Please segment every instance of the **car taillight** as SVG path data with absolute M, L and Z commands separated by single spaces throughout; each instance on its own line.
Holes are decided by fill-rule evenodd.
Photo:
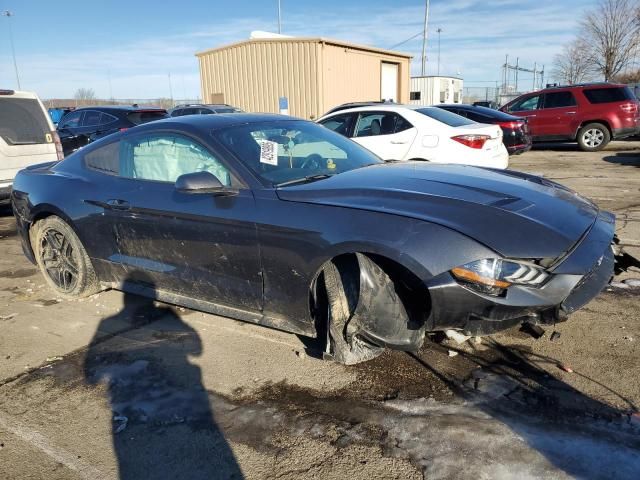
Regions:
M 451 137 L 451 139 L 468 147 L 475 149 L 479 149 L 483 148 L 485 143 L 491 138 L 489 135 L 467 134 L 466 135 L 462 135 Z
M 123 132 L 129 129 L 126 127 L 122 127 L 124 128 L 119 128 L 118 132 L 119 130 L 119 132 Z
M 620 105 L 620 108 L 626 113 L 637 113 L 638 109 L 638 104 L 636 103 L 627 103 Z
M 57 157 L 59 161 L 64 159 L 64 154 L 63 149 L 60 138 L 57 132 L 58 131 L 53 131 L 52 134 L 56 151 Z
M 508 121 L 504 122 L 498 122 L 497 125 L 503 128 L 512 129 L 517 129 L 521 128 L 524 124 L 524 122 L 520 121 Z

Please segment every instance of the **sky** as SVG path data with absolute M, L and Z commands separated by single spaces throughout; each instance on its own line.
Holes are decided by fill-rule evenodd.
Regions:
M 12 30 L 22 89 L 35 91 L 43 98 L 71 98 L 78 88 L 92 88 L 99 98 L 117 98 L 138 99 L 168 97 L 194 99 L 199 97 L 199 76 L 196 52 L 248 38 L 252 30 L 277 31 L 277 0 L 185 0 L 179 1 L 123 0 L 0 0 L 0 11 L 11 10 L 13 18 L 0 17 L 0 88 L 16 88 L 16 81 L 10 47 L 9 22 Z M 554 55 L 575 35 L 581 13 L 596 4 L 598 0 L 431 0 L 426 74 L 437 74 L 438 28 L 442 28 L 440 74 L 462 76 L 466 86 L 494 86 L 501 78 L 501 67 L 507 53 L 513 62 L 518 56 L 521 66 L 545 65 L 549 75 Z M 389 48 L 421 32 L 423 28 L 425 1 L 353 0 L 282 0 L 282 33 L 295 36 L 319 36 Z M 412 74 L 420 74 L 422 37 L 418 36 L 396 49 L 413 54 Z M 522 83 L 530 81 L 526 74 L 521 74 Z

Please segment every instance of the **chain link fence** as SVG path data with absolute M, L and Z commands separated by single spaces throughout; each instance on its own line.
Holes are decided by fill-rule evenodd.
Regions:
M 468 104 L 472 104 L 478 101 L 489 101 L 498 103 L 499 97 L 499 92 L 498 88 L 494 87 L 486 86 L 465 86 L 463 89 L 463 103 Z

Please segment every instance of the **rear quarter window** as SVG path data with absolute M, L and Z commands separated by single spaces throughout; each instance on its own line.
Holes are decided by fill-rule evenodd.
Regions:
M 3 98 L 0 102 L 0 137 L 9 145 L 20 145 L 41 144 L 50 143 L 46 135 L 51 133 L 47 117 L 40 104 L 37 99 L 19 98 Z
M 620 87 L 616 88 L 605 88 L 585 89 L 583 92 L 588 101 L 593 104 L 598 104 L 624 101 L 631 100 L 635 98 L 631 90 L 627 87 Z
M 119 150 L 120 142 L 117 141 L 112 143 L 102 146 L 84 155 L 84 160 L 85 164 L 89 169 L 112 175 L 119 175 Z
M 415 110 L 424 115 L 434 119 L 451 127 L 455 127 L 474 124 L 475 122 L 464 117 L 448 111 L 438 108 L 423 108 Z

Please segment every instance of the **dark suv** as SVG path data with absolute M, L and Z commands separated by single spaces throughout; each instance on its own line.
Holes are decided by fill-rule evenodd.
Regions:
M 169 111 L 169 116 L 174 117 L 187 115 L 202 114 L 236 113 L 242 113 L 242 110 L 233 106 L 226 104 L 182 104 L 184 105 L 179 105 Z
M 58 124 L 57 129 L 62 145 L 65 156 L 90 143 L 109 134 L 128 129 L 137 125 L 168 117 L 166 109 L 131 106 L 98 106 L 92 107 L 80 108 L 70 112 L 63 116 Z
M 640 104 L 631 90 L 626 85 L 602 83 L 599 84 L 585 84 L 550 88 L 522 95 L 503 106 L 501 110 L 510 114 L 527 118 L 530 131 L 534 142 L 549 141 L 576 141 L 583 151 L 597 151 L 602 149 L 613 139 L 620 139 L 640 133 Z

